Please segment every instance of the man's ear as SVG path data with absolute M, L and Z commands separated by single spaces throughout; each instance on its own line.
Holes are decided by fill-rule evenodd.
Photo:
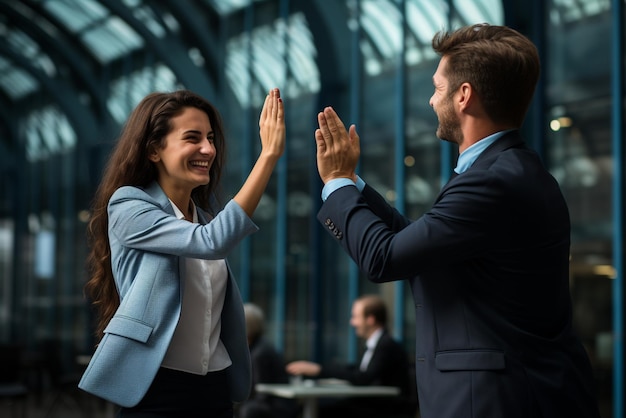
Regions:
M 457 97 L 457 102 L 459 106 L 459 110 L 463 111 L 469 107 L 472 103 L 472 101 L 476 99 L 475 97 L 475 92 L 470 83 L 464 82 L 466 83 L 462 83 L 458 90 Z
M 457 93 L 456 101 L 458 112 L 463 115 L 470 115 L 476 117 L 487 117 L 483 107 L 482 101 L 476 91 L 471 84 L 466 82 L 462 84 Z

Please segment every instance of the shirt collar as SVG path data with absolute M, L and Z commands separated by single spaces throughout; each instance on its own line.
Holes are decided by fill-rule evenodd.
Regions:
M 177 207 L 171 199 L 168 199 L 170 202 L 174 210 L 175 216 L 179 219 L 185 219 L 185 217 L 181 210 Z M 192 200 L 191 202 L 193 215 L 193 223 L 198 223 L 198 217 L 196 207 Z
M 366 341 L 366 345 L 368 349 L 374 349 L 376 346 L 383 333 L 383 330 L 384 329 L 380 328 L 374 332 Z
M 488 136 L 473 144 L 460 154 L 454 171 L 458 174 L 465 172 L 472 165 L 485 149 L 507 133 L 512 131 L 515 129 L 508 129 L 510 130 L 501 131 Z

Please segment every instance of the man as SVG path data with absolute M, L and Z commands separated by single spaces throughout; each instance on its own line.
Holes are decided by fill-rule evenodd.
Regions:
M 353 124 L 348 131 L 333 109 L 327 108 L 318 115 L 319 129 L 315 131 L 318 170 L 324 186 L 318 220 L 374 282 L 408 279 L 414 296 L 416 319 L 416 373 L 421 417 L 426 418 L 457 418 L 600 417 L 591 387 L 593 376 L 587 355 L 572 329 L 572 310 L 568 283 L 570 228 L 568 209 L 556 182 L 542 165 L 538 156 L 524 144 L 519 132 L 539 76 L 539 61 L 536 47 L 526 38 L 510 28 L 484 24 L 465 27 L 451 33 L 439 32 L 433 39 L 433 49 L 442 57 L 433 78 L 435 91 L 429 102 L 439 119 L 438 138 L 458 144 L 460 154 L 453 178 L 445 185 L 429 211 L 413 222 L 401 215 L 355 173 L 360 151 L 359 137 Z
M 402 392 L 399 397 L 389 398 L 360 398 L 341 400 L 332 403 L 322 404 L 320 416 L 327 418 L 351 416 L 379 418 L 383 416 L 415 416 L 416 405 L 410 401 L 409 386 L 409 367 L 408 356 L 403 347 L 390 336 L 386 329 L 387 311 L 384 301 L 378 295 L 365 295 L 354 301 L 352 307 L 350 325 L 354 328 L 356 335 L 366 341 L 366 349 L 359 364 L 351 365 L 322 365 L 307 361 L 293 361 L 286 366 L 288 374 L 321 378 L 335 378 L 346 380 L 355 385 L 379 385 L 400 387 Z
M 253 388 L 258 383 L 287 383 L 288 377 L 285 371 L 283 357 L 264 337 L 265 320 L 263 312 L 260 307 L 252 303 L 245 303 L 244 310 L 248 345 L 250 350 L 252 377 L 252 392 L 249 399 L 238 405 L 236 416 L 240 418 L 270 418 L 279 417 L 283 418 L 296 417 L 299 413 L 299 405 L 292 400 L 258 393 Z

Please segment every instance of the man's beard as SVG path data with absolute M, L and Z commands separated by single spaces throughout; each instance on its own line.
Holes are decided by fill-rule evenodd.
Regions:
M 463 135 L 458 118 L 455 115 L 448 99 L 445 104 L 437 115 L 439 120 L 439 125 L 436 132 L 436 136 L 442 140 L 460 145 L 462 143 Z

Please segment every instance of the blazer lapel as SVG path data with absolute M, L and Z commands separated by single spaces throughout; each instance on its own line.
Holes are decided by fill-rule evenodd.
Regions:
M 158 183 L 155 181 L 150 184 L 143 190 L 147 193 L 158 202 L 159 206 L 165 211 L 170 214 L 175 215 L 174 210 L 167 196 Z

